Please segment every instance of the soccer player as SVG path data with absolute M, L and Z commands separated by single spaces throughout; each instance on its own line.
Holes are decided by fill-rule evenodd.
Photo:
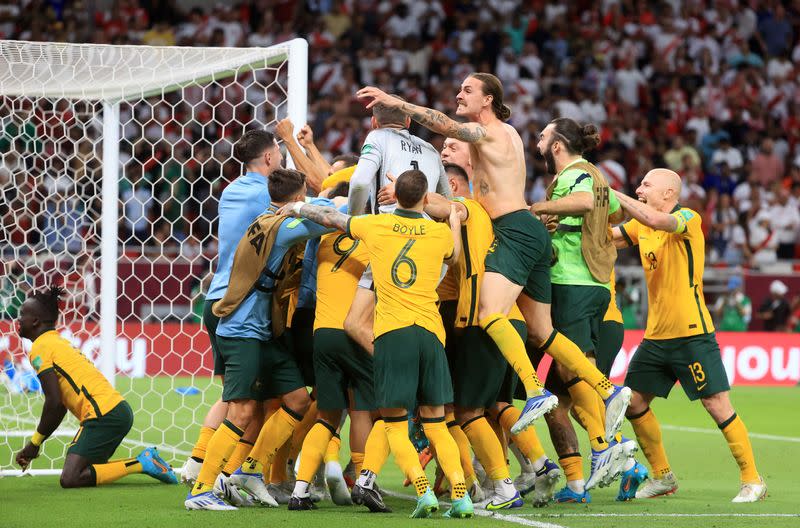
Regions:
M 440 112 L 405 102 L 374 87 L 365 87 L 357 92 L 357 97 L 371 99 L 368 108 L 380 105 L 395 108 L 432 131 L 470 143 L 470 157 L 477 200 L 491 217 L 495 234 L 495 243 L 486 258 L 486 267 L 478 309 L 479 323 L 488 333 L 522 380 L 528 399 L 514 432 L 520 431 L 557 405 L 557 398 L 544 389 L 538 379 L 525 349 L 525 344 L 507 318 L 512 304 L 517 303 L 525 318 L 531 339 L 553 357 L 595 388 L 607 405 L 607 435 L 616 432 L 612 427 L 624 413 L 630 396 L 629 392 L 613 386 L 588 360 L 574 343 L 552 328 L 550 316 L 550 285 L 549 266 L 552 255 L 549 235 L 544 227 L 529 211 L 524 198 L 524 189 L 526 176 L 523 143 L 514 128 L 503 122 L 510 117 L 510 110 L 503 103 L 503 88 L 496 76 L 485 73 L 473 73 L 464 80 L 457 98 L 457 114 L 468 119 L 466 123 L 456 122 Z
M 55 331 L 60 311 L 58 303 L 65 290 L 52 285 L 47 292 L 33 293 L 22 303 L 18 316 L 18 329 L 20 337 L 33 341 L 29 359 L 39 378 L 45 398 L 39 423 L 31 439 L 16 455 L 16 462 L 24 470 L 39 456 L 41 445 L 59 426 L 68 410 L 80 421 L 80 428 L 69 446 L 60 479 L 60 485 L 64 488 L 88 487 L 108 484 L 127 475 L 143 473 L 166 483 L 175 484 L 178 480 L 169 464 L 160 457 L 155 447 L 147 448 L 134 458 L 108 461 L 133 426 L 133 413 L 130 406 L 88 359 Z
M 220 319 L 212 313 L 212 305 L 224 295 L 227 289 L 235 251 L 248 226 L 268 208 L 270 200 L 267 182 L 270 174 L 282 165 L 283 157 L 272 133 L 262 130 L 252 130 L 243 134 L 234 146 L 233 155 L 245 168 L 246 172 L 228 185 L 221 194 L 218 209 L 218 255 L 215 272 L 207 293 L 203 314 L 203 322 L 208 334 L 214 359 L 214 375 L 219 376 L 224 383 L 224 362 L 216 338 L 216 330 Z M 209 441 L 226 416 L 228 404 L 219 398 L 210 408 L 205 418 L 197 441 L 184 465 L 181 477 L 183 482 L 193 487 L 203 463 Z M 247 455 L 260 429 L 256 426 L 247 433 L 237 450 Z M 239 456 L 232 456 L 232 459 L 244 460 Z
M 445 424 L 444 403 L 452 401 L 452 389 L 444 349 L 444 329 L 436 305 L 436 288 L 439 282 L 442 262 L 456 263 L 460 246 L 460 224 L 453 210 L 450 215 L 450 227 L 422 217 L 429 187 L 426 175 L 414 169 L 401 173 L 394 188 L 399 207 L 393 213 L 352 217 L 334 210 L 298 203 L 292 206 L 294 213 L 323 224 L 337 227 L 365 245 L 372 265 L 377 297 L 374 325 L 374 377 L 377 405 L 383 418 L 390 447 L 399 466 L 413 483 L 419 499 L 411 517 L 429 517 L 439 506 L 408 436 L 408 411 L 418 403 L 423 428 L 451 485 L 452 508 L 444 515 L 448 517 L 472 517 L 473 505 L 467 492 L 457 447 Z
M 230 483 L 247 492 L 264 505 L 276 506 L 263 481 L 264 472 L 278 449 L 288 440 L 308 409 L 311 402 L 294 355 L 273 335 L 272 324 L 273 293 L 280 285 L 279 281 L 298 253 L 292 248 L 333 230 L 304 220 L 283 220 L 276 228 L 265 234 L 260 220 L 268 215 L 264 215 L 248 227 L 237 248 L 227 290 L 224 296 L 211 308 L 220 319 L 216 332 L 217 343 L 225 365 L 225 381 L 222 398 L 229 405 L 226 418 L 209 441 L 206 456 L 194 487 L 185 500 L 186 509 L 235 510 L 210 491 L 222 468 L 253 419 L 253 415 L 262 402 L 272 397 L 280 397 L 283 404 L 264 424 L 250 453 L 244 462 L 230 477 Z M 271 203 L 268 212 L 273 213 L 285 203 L 306 198 L 305 175 L 295 170 L 277 169 L 270 174 L 268 184 Z M 253 268 L 262 256 L 267 264 L 255 270 L 255 284 L 245 283 L 241 275 Z M 322 204 L 330 204 L 330 200 L 318 199 Z M 237 275 L 237 261 L 241 266 Z
M 652 469 L 652 475 L 636 493 L 636 498 L 648 498 L 675 493 L 678 485 L 665 453 L 660 427 L 649 405 L 655 397 L 667 397 L 677 380 L 690 400 L 699 400 L 721 430 L 740 469 L 740 491 L 731 501 L 737 503 L 758 501 L 766 496 L 767 486 L 758 472 L 746 427 L 733 408 L 729 398 L 729 384 L 715 336 L 713 323 L 704 301 L 702 279 L 704 267 L 705 241 L 699 213 L 678 204 L 681 187 L 680 177 L 674 171 L 658 168 L 647 173 L 636 191 L 638 201 L 620 193 L 616 193 L 623 208 L 634 219 L 614 229 L 614 239 L 618 247 L 638 245 L 648 292 L 648 316 L 644 339 L 637 349 L 628 369 L 625 383 L 633 389 L 633 397 L 627 416 Z
M 547 191 L 547 201 L 532 204 L 531 212 L 553 221 L 552 245 L 557 258 L 551 269 L 552 297 L 552 318 L 554 327 L 574 343 L 588 356 L 594 356 L 598 345 L 599 326 L 611 300 L 609 282 L 617 254 L 610 233 L 611 223 L 618 223 L 624 219 L 619 203 L 600 171 L 582 157 L 584 152 L 594 149 L 600 140 L 597 128 L 590 124 L 582 126 L 570 118 L 558 118 L 549 123 L 541 133 L 537 148 L 545 160 L 548 172 L 555 176 Z M 596 393 L 573 373 L 558 364 L 548 377 L 560 378 L 559 404 L 569 407 L 565 392 L 575 404 L 580 423 L 588 429 L 592 453 L 591 476 L 579 495 L 569 485 L 555 496 L 556 502 L 585 502 L 583 493 L 597 485 L 607 486 L 621 472 L 627 458 L 621 443 L 607 441 Z M 613 424 L 612 428 L 617 431 L 621 424 Z M 635 449 L 634 443 L 630 442 L 630 449 Z

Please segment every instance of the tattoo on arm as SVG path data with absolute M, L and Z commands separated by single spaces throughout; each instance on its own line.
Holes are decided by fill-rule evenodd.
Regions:
M 324 226 L 338 229 L 344 231 L 347 229 L 347 222 L 350 216 L 340 212 L 334 208 L 309 204 L 304 204 L 300 209 L 300 216 L 307 219 Z
M 486 195 L 490 192 L 490 188 L 488 182 L 484 179 L 480 180 L 479 189 L 480 194 L 485 196 Z
M 466 124 L 460 123 L 448 117 L 441 112 L 428 108 L 422 107 L 408 103 L 404 103 L 401 107 L 401 110 L 415 121 L 429 129 L 447 136 L 471 143 L 479 141 L 486 136 L 486 131 L 484 127 L 473 124 Z

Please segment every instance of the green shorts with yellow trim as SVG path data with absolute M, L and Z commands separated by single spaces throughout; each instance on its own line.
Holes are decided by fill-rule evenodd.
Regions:
M 610 291 L 602 286 L 572 285 L 552 284 L 552 296 L 551 315 L 553 327 L 577 345 L 583 353 L 595 352 L 598 346 L 600 327 L 610 301 Z
M 523 292 L 537 302 L 551 304 L 550 268 L 553 260 L 551 238 L 544 225 L 525 208 L 501 216 L 492 220 L 495 238 L 485 259 L 485 270 L 499 273 L 514 283 L 523 287 Z
M 317 405 L 320 410 L 331 411 L 349 408 L 348 388 L 353 390 L 353 409 L 371 411 L 375 409 L 374 375 L 374 359 L 350 338 L 343 329 L 319 328 L 314 333 L 314 367 L 317 384 Z
M 611 320 L 600 322 L 598 345 L 595 353 L 597 369 L 607 377 L 609 377 L 614 362 L 622 346 L 624 338 L 624 325 L 619 322 Z
M 644 339 L 633 355 L 624 384 L 634 390 L 666 398 L 669 394 L 676 381 L 680 381 L 682 388 L 690 400 L 709 397 L 720 392 L 727 391 L 730 387 L 714 332 L 707 334 L 701 334 L 694 336 L 660 340 Z
M 92 464 L 101 464 L 107 462 L 112 456 L 132 427 L 134 419 L 132 410 L 129 404 L 123 400 L 107 413 L 99 417 L 83 421 L 67 450 L 67 454 L 75 454 L 85 458 Z
M 452 384 L 444 348 L 435 334 L 417 325 L 386 332 L 374 340 L 374 384 L 377 408 L 402 408 L 410 410 L 419 405 L 443 405 L 453 401 Z
M 224 362 L 216 338 L 216 331 L 220 318 L 213 314 L 212 305 L 219 299 L 205 299 L 202 320 L 207 332 L 211 346 L 213 357 L 213 375 L 224 375 Z
M 453 383 L 454 405 L 468 409 L 489 408 L 497 401 L 508 402 L 512 401 L 518 377 L 494 342 L 480 326 L 470 326 L 463 329 L 459 337 L 451 372 Z M 524 321 L 510 320 L 524 342 L 527 337 L 527 330 Z
M 287 394 L 295 390 L 306 386 L 295 356 L 280 340 L 263 341 L 253 338 L 237 338 L 217 336 L 217 340 L 225 365 L 222 400 L 227 402 L 240 399 L 262 401 Z

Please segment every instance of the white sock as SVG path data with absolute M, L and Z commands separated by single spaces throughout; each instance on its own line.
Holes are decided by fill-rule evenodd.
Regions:
M 326 480 L 342 480 L 344 479 L 342 467 L 338 461 L 332 461 L 325 464 L 325 476 Z
M 537 472 L 541 470 L 544 466 L 546 461 L 547 461 L 547 455 L 543 455 L 536 460 L 531 462 L 531 467 L 532 465 L 533 472 Z
M 357 480 L 356 484 L 362 487 L 369 489 L 373 489 L 373 484 L 377 476 L 376 474 L 368 470 L 362 470 L 362 471 Z
M 583 479 L 579 480 L 567 481 L 567 485 L 573 492 L 581 494 L 585 492 L 585 483 Z
M 498 480 L 493 480 L 495 494 L 502 496 L 504 498 L 510 498 L 514 496 L 517 492 L 510 478 L 506 479 Z
M 309 487 L 309 483 L 301 480 L 297 480 L 292 494 L 294 496 L 302 498 L 309 497 L 309 493 L 308 491 Z

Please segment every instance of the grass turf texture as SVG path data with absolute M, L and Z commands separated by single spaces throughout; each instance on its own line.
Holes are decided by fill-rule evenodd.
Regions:
M 729 502 L 738 490 L 738 471 L 723 437 L 698 402 L 690 404 L 678 387 L 670 400 L 656 400 L 653 408 L 662 423 L 666 449 L 680 486 L 676 496 L 626 503 L 615 502 L 617 487 L 593 490 L 591 505 L 554 505 L 538 510 L 528 505 L 513 511 L 513 518 L 483 517 L 467 521 L 477 527 L 523 525 L 545 527 L 679 527 L 800 526 L 800 485 L 795 478 L 800 472 L 800 425 L 796 419 L 800 401 L 800 388 L 735 388 L 731 395 L 735 406 L 751 433 L 793 438 L 794 440 L 752 437 L 758 467 L 770 487 L 768 500 L 756 504 L 734 505 Z M 450 522 L 440 518 L 445 506 L 433 520 L 411 521 L 407 517 L 414 505 L 407 499 L 388 497 L 387 502 L 396 512 L 390 515 L 371 515 L 361 508 L 340 508 L 326 501 L 314 512 L 290 512 L 285 509 L 247 509 L 236 512 L 188 512 L 183 509 L 186 487 L 162 485 L 144 476 L 134 476 L 97 489 L 61 490 L 55 476 L 0 478 L 0 526 L 15 527 L 41 526 L 120 527 L 224 526 L 230 528 L 260 524 L 294 527 L 325 524 L 327 528 L 366 523 L 389 527 Z M 219 393 L 219 387 L 206 380 L 187 380 L 163 378 L 130 380 L 122 377 L 117 384 L 136 412 L 136 425 L 129 438 L 134 442 L 159 445 L 163 456 L 178 468 L 186 457 L 166 449 L 168 445 L 182 453 L 191 449 L 204 413 Z M 395 492 L 413 495 L 411 488 L 401 488 L 401 473 L 390 459 L 380 477 L 381 485 Z M 12 451 L 22 447 L 23 437 L 7 437 L 0 449 L 2 469 L 11 469 Z M 9 410 L 26 403 L 21 399 L 31 397 L 5 395 L 0 396 L 4 427 L 11 430 Z M 59 459 L 69 438 L 47 440 L 46 455 Z M 191 384 L 203 390 L 200 396 L 180 396 L 171 387 Z M 549 455 L 554 456 L 545 424 L 536 425 Z M 128 442 L 117 451 L 117 457 L 137 453 L 141 448 Z M 577 427 L 584 455 L 589 452 L 584 433 Z M 346 463 L 347 433 L 343 437 L 342 462 Z M 632 437 L 630 426 L 626 423 L 623 433 Z M 584 466 L 587 479 L 589 458 L 585 455 Z M 38 414 L 41 401 L 37 399 L 33 411 Z M 519 471 L 512 459 L 512 477 Z M 141 432 L 141 428 L 152 423 L 151 429 Z M 675 428 L 695 428 L 701 431 L 688 431 Z M 46 467 L 39 460 L 33 467 Z M 20 426 L 33 429 L 28 422 Z M 432 477 L 433 463 L 427 472 Z

